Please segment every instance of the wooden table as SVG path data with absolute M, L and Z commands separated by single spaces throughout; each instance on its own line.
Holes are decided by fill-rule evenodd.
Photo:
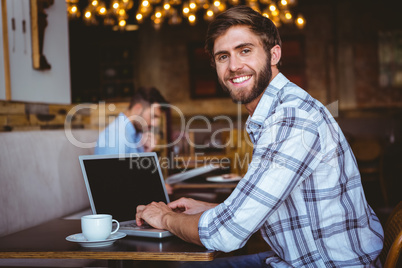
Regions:
M 69 235 L 81 232 L 80 220 L 71 220 L 57 219 L 29 229 L 9 235 L 0 238 L 0 259 L 26 258 L 33 259 L 80 259 L 109 260 L 114 264 L 113 260 L 123 261 L 128 260 L 177 261 L 209 261 L 214 259 L 216 252 L 204 248 L 193 244 L 188 243 L 176 237 L 170 237 L 161 239 L 145 238 L 137 238 L 130 236 L 118 240 L 111 246 L 96 248 L 85 248 L 76 243 L 70 242 L 65 239 Z M 122 266 L 120 262 L 117 266 Z

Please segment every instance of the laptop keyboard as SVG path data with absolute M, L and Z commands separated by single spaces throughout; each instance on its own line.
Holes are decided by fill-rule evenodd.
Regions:
M 121 225 L 121 227 L 125 228 L 142 229 L 154 229 L 153 227 L 148 224 L 145 224 L 141 226 L 139 226 L 134 222 L 132 223 L 126 223 Z

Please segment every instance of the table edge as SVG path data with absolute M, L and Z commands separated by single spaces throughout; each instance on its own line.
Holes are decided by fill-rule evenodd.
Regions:
M 216 251 L 206 252 L 202 253 L 184 252 L 176 253 L 178 252 L 167 252 L 162 254 L 159 252 L 112 252 L 114 251 L 106 252 L 95 252 L 85 251 L 81 252 L 73 251 L 49 252 L 31 252 L 27 251 L 23 252 L 13 252 L 0 252 L 0 259 L 87 259 L 110 260 L 149 260 L 172 261 L 212 261 L 217 253 Z

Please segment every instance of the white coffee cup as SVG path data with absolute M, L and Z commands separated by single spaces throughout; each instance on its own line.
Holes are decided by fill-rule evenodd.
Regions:
M 96 214 L 92 215 L 81 216 L 81 226 L 82 232 L 85 238 L 89 241 L 101 241 L 106 239 L 112 234 L 116 233 L 120 226 L 118 221 L 112 218 L 112 216 L 108 214 Z M 114 221 L 117 225 L 116 229 L 112 231 L 112 224 Z

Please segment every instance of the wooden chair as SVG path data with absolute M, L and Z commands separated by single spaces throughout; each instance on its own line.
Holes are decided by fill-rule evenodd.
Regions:
M 394 209 L 389 217 L 385 226 L 385 231 L 384 246 L 380 256 L 380 261 L 384 264 L 384 268 L 397 268 L 398 259 L 402 248 L 402 200 Z
M 351 146 L 352 149 L 358 164 L 360 173 L 363 181 L 378 181 L 385 206 L 388 206 L 389 202 L 388 198 L 386 181 L 383 175 L 383 149 L 379 141 L 375 139 L 371 138 L 360 138 L 352 141 Z

